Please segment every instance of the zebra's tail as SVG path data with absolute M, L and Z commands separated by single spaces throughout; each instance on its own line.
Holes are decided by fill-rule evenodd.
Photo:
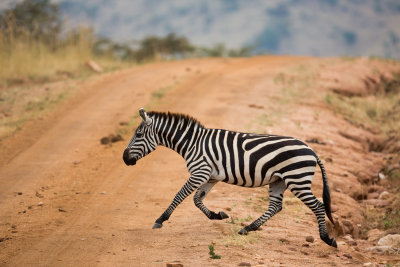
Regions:
M 333 224 L 335 224 L 332 218 L 331 212 L 331 208 L 330 189 L 328 183 L 326 172 L 324 167 L 321 161 L 317 156 L 316 158 L 317 162 L 321 170 L 323 183 L 323 201 L 326 215 Z

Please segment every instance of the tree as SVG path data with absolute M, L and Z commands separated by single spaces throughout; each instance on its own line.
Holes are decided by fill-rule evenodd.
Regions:
M 58 38 L 62 28 L 62 23 L 60 16 L 59 9 L 57 4 L 53 4 L 48 0 L 25 0 L 22 2 L 17 4 L 12 8 L 5 10 L 0 16 L 0 30 L 7 30 L 11 29 L 17 33 L 22 30 L 27 30 L 34 38 L 43 40 L 44 42 L 54 40 Z

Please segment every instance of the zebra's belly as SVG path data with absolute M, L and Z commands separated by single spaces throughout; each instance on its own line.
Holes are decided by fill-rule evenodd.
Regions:
M 244 175 L 244 177 L 241 176 L 243 175 L 230 173 L 226 176 L 225 173 L 219 173 L 213 172 L 212 177 L 216 180 L 224 182 L 230 184 L 246 187 L 258 187 L 267 185 L 276 181 L 281 178 L 279 174 L 271 176 L 261 177 L 261 172 L 259 175 L 255 175 L 253 180 L 249 175 Z

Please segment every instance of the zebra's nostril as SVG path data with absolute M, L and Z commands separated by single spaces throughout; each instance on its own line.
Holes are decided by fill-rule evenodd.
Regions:
M 123 154 L 123 159 L 126 165 L 135 165 L 136 163 L 136 159 L 133 158 L 129 159 L 129 149 L 125 149 L 125 150 Z

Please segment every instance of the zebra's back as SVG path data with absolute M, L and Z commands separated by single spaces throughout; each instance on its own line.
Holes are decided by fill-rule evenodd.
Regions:
M 218 129 L 208 129 L 203 140 L 203 146 L 205 157 L 207 161 L 213 169 L 212 175 L 213 179 L 223 181 L 227 183 L 248 187 L 256 187 L 270 184 L 278 179 L 287 177 L 291 178 L 300 179 L 314 174 L 316 163 L 316 156 L 314 151 L 301 141 L 291 137 L 271 135 L 260 135 L 236 132 Z

